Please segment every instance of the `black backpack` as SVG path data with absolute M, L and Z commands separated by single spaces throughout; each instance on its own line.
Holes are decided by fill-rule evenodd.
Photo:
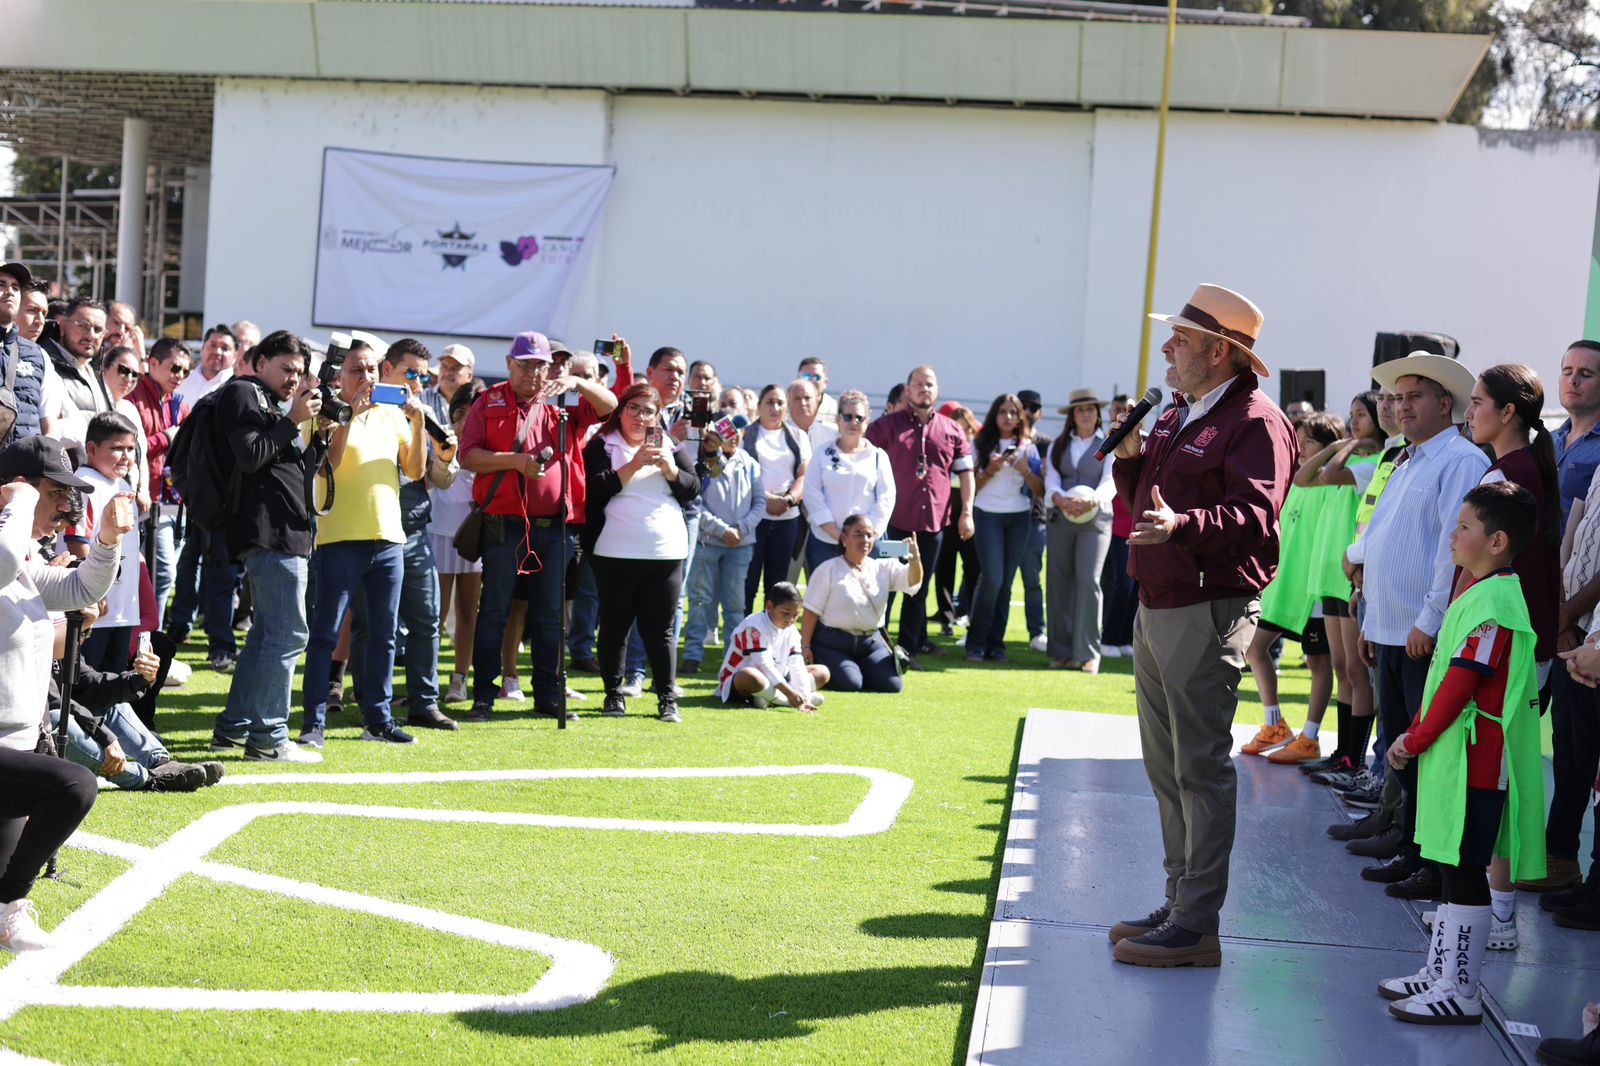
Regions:
M 173 483 L 188 513 L 188 522 L 208 532 L 222 528 L 229 513 L 237 507 L 243 476 L 236 463 L 228 463 L 225 470 L 223 449 L 228 446 L 215 431 L 214 423 L 221 393 L 234 384 L 230 382 L 206 395 L 190 410 L 168 452 L 167 461 Z

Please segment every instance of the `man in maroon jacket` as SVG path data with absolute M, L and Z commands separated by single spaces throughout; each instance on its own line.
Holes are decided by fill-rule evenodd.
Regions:
M 156 563 L 152 577 L 156 602 L 158 627 L 164 623 L 168 595 L 176 581 L 178 532 L 176 522 L 180 503 L 165 475 L 166 461 L 174 429 L 187 417 L 191 406 L 174 394 L 192 370 L 193 359 L 187 347 L 181 340 L 164 337 L 156 341 L 150 350 L 147 374 L 138 382 L 129 398 L 139 414 L 148 445 L 147 453 L 152 514 L 150 529 L 154 531 Z
M 1289 486 L 1298 448 L 1290 422 L 1257 385 L 1270 372 L 1253 350 L 1263 320 L 1250 300 L 1227 289 L 1203 284 L 1177 316 L 1151 316 L 1174 327 L 1163 349 L 1176 405 L 1158 419 L 1148 439 L 1135 430 L 1118 446 L 1113 471 L 1119 495 L 1138 521 L 1130 538 L 1130 572 L 1139 582 L 1141 603 L 1134 631 L 1135 690 L 1145 768 L 1158 802 L 1167 876 L 1164 904 L 1145 918 L 1120 922 L 1110 930 L 1117 961 L 1146 966 L 1220 966 L 1219 913 L 1225 897 L 1235 828 L 1236 782 L 1230 753 L 1238 684 L 1259 614 L 1259 594 L 1275 573 L 1279 546 L 1278 516 Z

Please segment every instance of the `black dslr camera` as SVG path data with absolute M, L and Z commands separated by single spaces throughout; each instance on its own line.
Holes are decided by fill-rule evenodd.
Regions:
M 337 377 L 352 345 L 352 340 L 348 333 L 334 332 L 330 336 L 326 354 L 320 366 L 319 375 L 321 405 L 320 416 L 338 425 L 348 424 L 354 414 L 351 406 L 340 399 L 337 390 Z

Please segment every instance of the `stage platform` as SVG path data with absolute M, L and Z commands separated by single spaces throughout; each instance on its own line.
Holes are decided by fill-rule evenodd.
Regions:
M 1348 814 L 1332 793 L 1291 768 L 1239 756 L 1238 830 L 1222 927 L 1223 965 L 1214 969 L 1151 970 L 1115 963 L 1106 930 L 1118 919 L 1144 914 L 1159 903 L 1164 882 L 1155 801 L 1143 771 L 1134 717 L 1035 709 L 1028 714 L 1018 763 L 1005 857 L 968 1054 L 968 1064 L 1138 1066 L 1155 1063 L 1284 1064 L 1343 1066 L 1390 1063 L 1448 1066 L 1533 1062 L 1536 1037 L 1514 1035 L 1518 1023 L 1536 1026 L 1546 1035 L 1577 1035 L 1582 1004 L 1600 996 L 1600 934 L 1558 928 L 1527 893 L 1517 900 L 1522 947 L 1515 953 L 1492 953 L 1485 973 L 1490 1016 L 1481 1027 L 1427 1028 L 1396 1022 L 1375 990 L 1376 980 L 1417 970 L 1426 938 L 1419 906 L 1391 899 L 1357 875 L 1364 862 L 1327 837 L 1325 827 Z

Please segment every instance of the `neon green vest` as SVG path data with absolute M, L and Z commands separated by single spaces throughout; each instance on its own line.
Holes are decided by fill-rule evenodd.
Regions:
M 1480 715 L 1500 723 L 1503 732 L 1508 781 L 1506 803 L 1495 851 L 1510 860 L 1513 881 L 1542 878 L 1546 873 L 1544 779 L 1539 731 L 1539 703 L 1533 653 L 1535 640 L 1519 578 L 1512 574 L 1481 579 L 1449 605 L 1442 621 L 1422 698 L 1423 719 L 1456 651 L 1474 630 L 1488 621 L 1515 632 L 1503 713 L 1497 720 L 1471 703 L 1418 760 L 1418 803 L 1414 836 L 1424 858 L 1454 866 L 1459 864 L 1467 785 L 1466 749 Z
M 1377 503 L 1383 492 L 1390 477 L 1396 468 L 1396 463 L 1393 458 L 1381 459 L 1372 479 L 1356 510 L 1356 527 L 1358 531 L 1364 530 L 1369 523 Z
M 1280 534 L 1279 564 L 1274 579 L 1262 592 L 1260 618 L 1290 633 L 1301 634 L 1310 616 L 1314 598 L 1309 589 L 1309 579 L 1315 559 L 1313 550 L 1316 531 L 1330 495 L 1324 488 L 1291 486 L 1279 516 Z

